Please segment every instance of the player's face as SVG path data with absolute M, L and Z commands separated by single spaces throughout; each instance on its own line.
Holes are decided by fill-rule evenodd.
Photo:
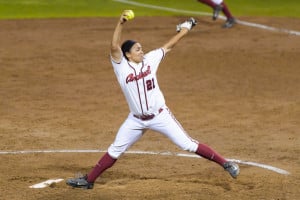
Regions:
M 130 50 L 131 51 L 126 54 L 130 62 L 131 61 L 137 63 L 139 63 L 143 61 L 144 53 L 142 49 L 142 47 L 140 43 L 135 43 Z

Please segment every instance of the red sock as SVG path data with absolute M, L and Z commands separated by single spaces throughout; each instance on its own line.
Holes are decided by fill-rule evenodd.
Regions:
M 222 2 L 221 4 L 223 7 L 222 11 L 227 18 L 228 19 L 233 18 L 233 17 L 226 4 L 224 3 L 226 2 Z
M 199 144 L 196 153 L 197 154 L 209 160 L 211 160 L 217 163 L 222 166 L 223 166 L 226 161 L 226 159 L 224 158 L 215 151 L 208 146 L 209 145 L 203 144 Z
M 217 3 L 216 5 L 213 1 L 209 0 L 198 0 L 198 1 L 203 3 L 213 8 L 217 5 Z
M 93 169 L 88 175 L 87 181 L 91 183 L 95 182 L 95 181 L 102 173 L 103 172 L 107 169 L 113 166 L 117 159 L 113 159 L 107 152 L 99 161 Z

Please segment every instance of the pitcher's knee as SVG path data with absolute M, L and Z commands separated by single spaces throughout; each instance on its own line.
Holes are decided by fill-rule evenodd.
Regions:
M 186 143 L 181 146 L 180 145 L 181 149 L 182 149 L 186 151 L 193 152 L 193 153 L 197 151 L 198 145 L 198 143 L 192 141 L 187 143 Z
M 126 147 L 118 146 L 114 146 L 113 144 L 108 148 L 108 152 L 111 157 L 115 159 L 117 159 L 126 151 Z

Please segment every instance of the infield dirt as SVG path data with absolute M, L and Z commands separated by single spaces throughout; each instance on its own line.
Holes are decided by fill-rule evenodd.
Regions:
M 166 57 L 162 63 L 158 72 L 158 79 L 169 107 L 186 130 L 193 138 L 208 144 L 227 158 L 263 163 L 289 171 L 291 175 L 284 175 L 253 166 L 241 165 L 241 174 L 235 181 L 218 165 L 204 159 L 186 158 L 170 156 L 124 154 L 113 167 L 105 172 L 97 181 L 93 190 L 72 189 L 62 182 L 43 189 L 30 189 L 29 186 L 52 178 L 66 178 L 74 176 L 76 172 L 87 173 L 104 153 L 65 153 L 0 155 L 0 199 L 7 200 L 31 199 L 44 200 L 62 199 L 66 200 L 93 199 L 113 200 L 118 199 L 138 200 L 143 199 L 168 199 L 172 200 L 193 199 L 234 199 L 297 200 L 300 196 L 300 138 L 300 36 L 291 35 L 238 25 L 231 29 L 225 30 L 221 28 L 222 21 L 213 22 L 209 17 L 197 17 L 198 25 Z M 113 140 L 119 127 L 128 114 L 128 108 L 115 76 L 109 60 L 110 42 L 117 18 L 89 18 L 83 19 L 5 20 L 0 20 L 0 145 L 1 151 L 53 149 L 97 149 L 106 150 Z M 124 26 L 123 39 L 135 39 L 142 44 L 145 52 L 161 46 L 175 33 L 175 26 L 185 17 L 137 17 Z M 183 152 L 168 140 L 156 132 L 148 131 L 130 150 L 165 152 Z M 240 20 L 300 31 L 300 20 L 288 18 L 263 18 L 244 17 Z

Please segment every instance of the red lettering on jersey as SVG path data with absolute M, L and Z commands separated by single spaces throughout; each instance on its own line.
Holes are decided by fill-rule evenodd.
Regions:
M 126 79 L 126 83 L 133 82 L 131 81 L 136 81 L 145 77 L 149 75 L 150 73 L 151 75 L 151 71 L 150 66 L 148 66 L 146 71 L 142 72 L 141 72 L 137 75 L 135 77 L 133 73 L 132 73 L 128 75 Z

